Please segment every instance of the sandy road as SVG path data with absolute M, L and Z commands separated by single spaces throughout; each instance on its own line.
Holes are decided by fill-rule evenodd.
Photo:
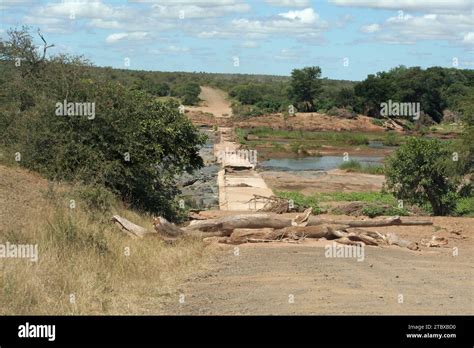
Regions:
M 356 258 L 325 258 L 325 247 L 330 241 L 306 241 L 299 245 L 285 243 L 247 244 L 237 246 L 223 245 L 212 245 L 216 250 L 215 256 L 206 269 L 188 279 L 181 285 L 180 292 L 185 295 L 185 303 L 179 303 L 175 297 L 165 306 L 167 314 L 190 315 L 279 315 L 342 314 L 474 314 L 474 275 L 472 233 L 463 240 L 450 239 L 451 247 L 424 249 L 420 252 L 396 247 L 365 247 L 364 260 L 359 262 Z M 413 231 L 424 236 L 432 233 L 425 228 L 416 227 L 406 232 L 415 240 Z M 452 245 L 459 246 L 459 255 L 453 258 Z M 472 224 L 472 218 L 463 222 L 459 226 Z M 399 303 L 399 295 L 403 295 L 403 303 Z
M 190 106 L 185 108 L 191 111 L 200 111 L 206 113 L 212 113 L 216 117 L 221 117 L 228 118 L 232 116 L 232 110 L 229 102 L 227 99 L 227 95 L 224 91 L 217 89 L 205 86 L 201 86 L 201 92 L 199 96 L 202 101 L 201 106 L 192 107 Z

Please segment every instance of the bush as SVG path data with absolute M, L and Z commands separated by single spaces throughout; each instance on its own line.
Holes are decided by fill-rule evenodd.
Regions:
M 174 200 L 179 191 L 176 187 L 175 177 L 185 171 L 190 172 L 204 165 L 198 149 L 205 143 L 205 136 L 200 134 L 188 119 L 179 112 L 179 104 L 175 101 L 160 102 L 142 90 L 132 90 L 115 81 L 97 79 L 88 69 L 88 64 L 78 57 L 58 56 L 45 61 L 33 75 L 15 68 L 13 64 L 0 64 L 7 71 L 8 79 L 1 78 L 1 98 L 6 101 L 0 105 L 0 129 L 0 144 L 8 156 L 13 158 L 16 151 L 22 154 L 20 165 L 40 173 L 50 180 L 78 181 L 91 186 L 91 191 L 82 193 L 90 209 L 108 209 L 110 195 L 97 186 L 106 187 L 134 206 L 163 216 L 172 220 L 180 215 Z M 57 102 L 62 103 L 66 98 L 68 102 L 87 102 L 94 106 L 94 117 L 57 115 Z M 178 88 L 183 94 L 197 96 L 200 89 L 196 83 L 189 83 Z M 27 69 L 29 65 L 22 63 L 21 69 Z M 30 97 L 25 104 L 25 95 Z M 23 91 L 16 94 L 10 91 Z
M 474 217 L 474 197 L 472 196 L 468 197 L 460 198 L 457 203 L 456 207 L 454 211 L 454 215 L 459 216 L 463 216 Z
M 172 95 L 175 96 L 180 97 L 184 105 L 194 105 L 198 104 L 199 100 L 200 88 L 199 84 L 195 83 L 187 83 L 181 84 L 174 86 L 172 90 Z
M 240 103 L 249 105 L 264 101 L 263 100 L 261 90 L 259 86 L 252 84 L 246 85 L 240 85 L 236 86 L 230 91 L 229 96 L 236 98 Z
M 103 213 L 108 212 L 111 208 L 115 198 L 114 194 L 104 187 L 100 186 L 88 185 L 90 186 L 82 186 L 78 189 L 76 191 L 79 197 L 84 203 L 86 209 L 93 212 L 99 212 Z
M 283 198 L 285 199 L 292 200 L 295 206 L 296 207 L 305 208 L 312 208 L 313 214 L 318 214 L 322 212 L 317 201 L 314 196 L 306 196 L 298 192 L 294 192 L 288 191 L 289 192 L 282 191 L 278 191 L 280 192 L 276 192 L 277 197 Z
M 362 210 L 362 214 L 371 218 L 373 218 L 379 216 L 405 216 L 409 215 L 407 210 L 403 208 L 393 207 L 386 207 L 379 205 L 367 205 L 369 206 L 363 208 Z
M 458 196 L 456 189 L 459 182 L 458 178 L 452 173 L 452 152 L 447 144 L 435 139 L 411 138 L 403 145 L 391 156 L 387 160 L 385 169 L 388 189 L 392 191 L 397 198 L 405 200 L 410 203 L 421 205 L 428 203 L 430 204 L 435 215 L 446 215 L 450 213 L 454 210 Z

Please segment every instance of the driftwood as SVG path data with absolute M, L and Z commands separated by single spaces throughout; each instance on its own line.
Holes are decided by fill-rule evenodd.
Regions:
M 153 224 L 156 231 L 158 233 L 166 239 L 175 239 L 184 235 L 185 231 L 184 230 L 169 222 L 164 218 L 160 217 L 156 218 L 154 218 Z
M 156 235 L 156 232 L 150 231 L 142 227 L 135 224 L 124 218 L 117 215 L 114 215 L 111 220 L 112 221 L 116 223 L 126 234 L 134 238 L 138 237 L 141 238 L 145 237 L 147 235 Z
M 340 224 L 347 225 L 350 227 L 377 227 L 399 225 L 432 225 L 433 222 L 426 220 L 403 220 L 398 216 L 390 217 L 385 219 L 363 220 L 349 220 L 339 219 L 335 220 L 331 219 L 323 219 L 315 216 L 311 216 L 308 220 L 307 226 L 323 224 Z
M 297 240 L 305 238 L 317 238 L 336 239 L 342 237 L 341 233 L 348 226 L 342 225 L 319 225 L 317 226 L 293 226 L 280 229 L 267 228 L 255 229 L 241 228 L 235 229 L 230 236 L 229 241 L 232 243 L 244 243 L 253 240 L 262 240 L 260 241 L 290 239 Z
M 246 214 L 222 217 L 220 218 L 196 221 L 192 221 L 187 227 L 183 228 L 186 232 L 219 232 L 223 236 L 229 236 L 234 229 L 241 228 L 253 229 L 262 228 L 268 228 L 279 229 L 287 227 L 303 225 L 304 226 L 333 225 L 345 225 L 348 227 L 376 227 L 398 225 L 432 225 L 432 222 L 427 220 L 403 220 L 397 216 L 384 219 L 364 220 L 330 219 L 325 219 L 314 216 L 310 216 L 311 211 L 307 210 L 302 215 L 292 219 L 280 216 L 261 213 L 257 214 Z
M 448 239 L 444 237 L 436 236 L 432 236 L 431 240 L 422 239 L 421 242 L 421 244 L 427 247 L 438 247 L 449 244 L 448 243 Z
M 250 214 L 238 215 L 206 220 L 193 220 L 189 226 L 181 228 L 160 217 L 154 219 L 153 223 L 155 231 L 149 231 L 117 215 L 112 218 L 126 233 L 133 237 L 143 237 L 149 234 L 159 235 L 167 241 L 172 241 L 180 237 L 187 235 L 202 237 L 204 241 L 209 242 L 215 241 L 232 244 L 270 242 L 274 241 L 297 242 L 306 238 L 324 238 L 328 240 L 334 240 L 338 243 L 352 245 L 396 245 L 414 250 L 419 249 L 418 244 L 400 238 L 394 233 L 383 234 L 378 232 L 365 230 L 359 227 L 369 227 L 414 224 L 421 225 L 433 224 L 429 221 L 418 220 L 414 221 L 403 221 L 397 216 L 380 220 L 336 220 L 316 218 L 310 215 L 312 209 L 308 209 L 302 214 L 291 219 L 268 214 Z M 444 240 L 438 243 L 444 244 Z
M 392 233 L 387 233 L 386 237 L 387 239 L 387 243 L 390 245 L 397 245 L 401 247 L 405 247 L 412 250 L 416 250 L 419 249 L 418 244 L 419 243 L 414 243 L 404 239 L 399 238 L 396 234 Z
M 235 228 L 251 228 L 255 229 L 262 228 L 272 228 L 277 229 L 287 227 L 292 225 L 292 220 L 288 218 L 276 218 L 267 214 L 242 214 L 244 215 L 226 216 L 221 218 L 197 221 L 197 220 L 191 222 L 188 226 L 183 229 L 187 232 L 215 232 L 219 231 L 221 236 L 229 236 Z

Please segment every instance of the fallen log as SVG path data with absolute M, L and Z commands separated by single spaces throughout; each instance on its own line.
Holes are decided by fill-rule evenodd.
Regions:
M 156 233 L 152 231 L 150 231 L 142 227 L 137 225 L 126 219 L 120 216 L 116 215 L 114 215 L 111 219 L 111 221 L 115 222 L 122 230 L 124 232 L 128 235 L 134 238 L 142 238 L 146 236 L 147 235 L 156 235 Z
M 328 219 L 320 218 L 316 216 L 310 216 L 307 225 L 310 226 L 324 224 L 338 224 L 347 225 L 350 227 L 377 227 L 399 225 L 432 225 L 434 222 L 427 220 L 403 220 L 398 216 L 396 216 L 384 219 L 368 220 L 346 220 L 342 219 L 340 220 Z
M 293 235 L 297 237 L 317 238 L 321 238 L 332 239 L 340 238 L 341 236 L 338 232 L 345 230 L 349 226 L 345 225 L 327 224 L 312 226 L 296 226 L 286 227 L 275 231 L 286 237 Z
M 197 221 L 197 220 L 191 222 L 188 226 L 183 229 L 187 232 L 194 232 L 198 231 L 203 232 L 220 232 L 220 235 L 225 236 L 229 236 L 233 230 L 240 228 L 249 228 L 253 229 L 264 228 L 271 228 L 278 229 L 290 226 L 292 225 L 292 219 L 281 217 L 277 218 L 268 214 L 241 214 L 243 215 L 227 216 L 221 218 Z
M 347 237 L 349 239 L 353 241 L 360 241 L 367 245 L 377 246 L 378 244 L 378 242 L 373 238 L 369 236 L 363 234 L 349 233 Z
M 184 235 L 185 231 L 172 223 L 168 222 L 165 218 L 161 217 L 156 217 L 158 218 L 154 218 L 153 224 L 156 231 L 158 233 L 165 238 L 168 238 L 175 239 Z
M 240 228 L 234 229 L 230 236 L 229 241 L 234 244 L 245 243 L 250 241 L 251 239 L 256 240 L 280 240 L 286 238 L 294 239 L 311 238 L 318 238 L 335 239 L 340 238 L 341 234 L 338 233 L 339 230 L 342 230 L 348 226 L 342 225 L 321 225 L 317 226 L 293 226 L 280 229 L 266 228 L 248 229 L 250 228 Z
M 237 228 L 232 233 L 229 238 L 228 242 L 232 244 L 237 244 L 246 243 L 250 240 L 275 240 L 279 239 L 280 235 L 272 228 L 250 229 L 246 229 L 248 228 L 243 229 Z

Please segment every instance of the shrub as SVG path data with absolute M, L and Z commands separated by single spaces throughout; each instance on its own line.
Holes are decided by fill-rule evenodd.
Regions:
M 90 186 L 82 186 L 78 189 L 76 191 L 79 197 L 84 203 L 85 207 L 90 211 L 94 212 L 95 211 L 99 212 L 104 213 L 110 210 L 115 199 L 114 194 L 104 187 L 100 186 L 88 185 Z
M 379 205 L 367 205 L 369 206 L 363 208 L 362 210 L 362 214 L 371 218 L 373 218 L 379 216 L 393 216 L 397 215 L 401 216 L 405 216 L 409 215 L 407 210 L 403 208 L 393 207 L 386 207 Z
M 176 187 L 175 176 L 198 168 L 204 165 L 198 151 L 205 139 L 185 116 L 179 112 L 179 104 L 175 101 L 160 101 L 141 90 L 132 90 L 115 81 L 94 80 L 94 76 L 87 72 L 87 63 L 79 58 L 60 56 L 43 62 L 42 67 L 34 74 L 23 74 L 20 69 L 7 70 L 12 79 L 1 79 L 2 93 L 10 93 L 0 109 L 0 133 L 0 145 L 8 151 L 8 157 L 14 157 L 15 151 L 22 154 L 20 165 L 40 173 L 50 180 L 78 181 L 94 187 L 103 186 L 120 195 L 122 199 L 136 207 L 162 215 L 168 219 L 175 219 L 179 215 L 174 200 L 179 191 Z M 73 102 L 90 102 L 95 108 L 94 118 L 82 116 L 56 116 L 56 103 L 66 100 Z M 89 192 L 83 193 L 91 209 L 107 209 L 108 195 L 101 190 L 96 188 Z M 187 84 L 182 86 L 184 93 L 198 94 L 200 89 L 198 84 Z M 27 103 L 23 102 L 25 94 L 32 98 Z M 11 93 L 15 89 L 26 93 Z M 22 65 L 25 70 L 29 64 Z
M 317 214 L 321 213 L 321 210 L 317 201 L 315 197 L 313 196 L 306 196 L 298 192 L 293 192 L 289 191 L 287 192 L 283 191 L 279 191 L 275 193 L 278 197 L 283 198 L 290 200 L 292 200 L 294 204 L 296 207 L 307 208 L 311 207 L 312 209 L 313 214 Z
M 435 139 L 414 138 L 411 138 L 387 159 L 385 170 L 387 179 L 387 187 L 394 193 L 397 198 L 405 200 L 410 203 L 421 205 L 428 203 L 430 204 L 435 215 L 446 215 L 453 211 L 456 205 L 456 201 L 458 197 L 456 190 L 458 182 L 458 178 L 451 173 L 452 167 L 451 161 L 452 153 L 447 144 Z

